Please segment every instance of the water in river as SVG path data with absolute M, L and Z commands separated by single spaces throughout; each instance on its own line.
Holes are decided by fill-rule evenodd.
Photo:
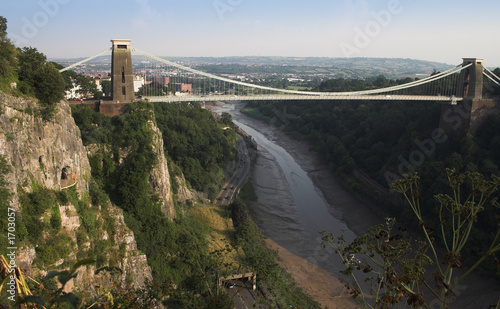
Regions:
M 319 231 L 326 230 L 337 235 L 345 231 L 345 238 L 349 241 L 369 227 L 382 222 L 380 216 L 374 215 L 364 203 L 341 188 L 324 166 L 317 162 L 302 144 L 287 138 L 278 130 L 246 116 L 238 112 L 242 104 L 219 106 L 218 111 L 229 112 L 233 117 L 234 123 L 252 136 L 257 143 L 259 156 L 253 170 L 252 181 L 259 200 L 251 205 L 251 210 L 256 222 L 266 235 L 293 253 L 329 271 L 337 277 L 342 278 L 339 272 L 345 268 L 337 254 L 330 248 L 324 249 L 321 245 L 321 238 Z M 500 296 L 500 289 L 498 283 L 490 279 L 482 278 L 481 274 L 474 274 L 456 289 L 458 298 L 452 305 L 458 308 L 486 308 L 497 301 Z M 439 308 L 439 302 L 431 302 L 431 308 Z

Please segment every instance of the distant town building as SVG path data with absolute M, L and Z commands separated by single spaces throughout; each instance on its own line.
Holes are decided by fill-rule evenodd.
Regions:
M 106 77 L 96 78 L 95 77 L 94 81 L 98 90 L 102 92 L 103 92 L 102 83 L 104 81 L 110 81 L 111 83 L 111 77 L 109 76 Z
M 133 82 L 134 84 L 134 92 L 137 93 L 140 89 L 142 87 L 145 85 L 145 81 L 144 76 L 140 75 L 135 75 Z
M 192 91 L 192 84 L 176 83 L 173 84 L 175 90 L 178 92 L 187 93 L 191 93 Z
M 158 84 L 164 85 L 168 85 L 170 83 L 170 79 L 169 77 L 161 76 L 149 76 L 148 79 L 149 83 L 154 82 Z

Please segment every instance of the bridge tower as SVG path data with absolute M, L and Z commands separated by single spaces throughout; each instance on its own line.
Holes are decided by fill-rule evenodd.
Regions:
M 471 64 L 471 66 L 461 71 L 459 79 L 458 91 L 457 96 L 463 97 L 465 99 L 474 100 L 478 100 L 482 99 L 483 85 L 483 59 L 473 58 L 463 58 L 463 67 Z
M 118 103 L 123 103 L 132 102 L 135 98 L 133 82 L 134 75 L 133 74 L 130 44 L 131 40 L 116 39 L 110 41 L 113 43 L 112 50 L 112 66 L 111 70 L 112 80 L 112 101 Z
M 470 65 L 468 68 L 462 70 L 458 79 L 457 92 L 457 97 L 464 98 L 455 105 L 443 105 L 441 113 L 440 126 L 450 137 L 455 138 L 459 137 L 468 130 L 474 133 L 490 113 L 496 109 L 496 105 L 493 99 L 483 99 L 483 59 L 477 58 L 463 58 L 463 67 Z
M 132 66 L 132 61 L 130 44 L 131 40 L 117 39 L 113 39 L 112 41 L 111 78 L 111 101 L 101 101 L 99 105 L 99 112 L 108 116 L 114 116 L 123 113 L 125 105 L 134 101 L 135 97 L 133 81 L 134 78 Z

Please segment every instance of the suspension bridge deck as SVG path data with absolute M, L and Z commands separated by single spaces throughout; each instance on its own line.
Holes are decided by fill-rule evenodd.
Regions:
M 366 100 L 389 101 L 424 101 L 447 102 L 452 105 L 454 105 L 463 98 L 443 96 L 407 95 L 326 95 L 288 95 L 269 94 L 265 95 L 217 95 L 195 96 L 191 95 L 169 96 L 142 96 L 141 99 L 151 102 L 164 102 L 168 103 L 177 102 L 197 102 L 220 101 L 265 101 L 288 100 L 356 100 L 361 101 Z

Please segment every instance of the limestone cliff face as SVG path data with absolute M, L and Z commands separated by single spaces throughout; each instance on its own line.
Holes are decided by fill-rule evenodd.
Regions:
M 53 121 L 43 121 L 36 111 L 38 107 L 36 102 L 32 99 L 16 98 L 0 93 L 1 110 L 0 119 L 0 153 L 12 167 L 12 171 L 6 179 L 10 185 L 10 191 L 15 194 L 11 205 L 17 210 L 19 209 L 18 194 L 19 184 L 25 191 L 30 192 L 32 183 L 34 181 L 49 189 L 59 190 L 66 187 L 75 186 L 80 194 L 88 190 L 88 180 L 90 176 L 90 167 L 80 135 L 80 131 L 75 124 L 69 107 L 66 102 L 58 105 L 57 113 Z
M 153 135 L 152 148 L 156 155 L 157 161 L 156 165 L 152 169 L 149 175 L 149 183 L 151 191 L 158 195 L 162 203 L 161 209 L 167 218 L 171 219 L 175 218 L 174 198 L 171 183 L 171 178 L 168 166 L 168 162 L 165 156 L 163 139 L 162 134 L 158 127 L 156 126 L 155 122 L 151 120 L 149 123 L 150 127 L 154 134 Z M 113 156 L 110 145 L 92 144 L 86 147 L 88 155 L 92 156 L 98 153 L 109 153 Z M 120 157 L 119 161 L 121 165 L 131 149 L 120 149 L 119 155 Z M 155 115 L 150 115 L 153 120 Z
M 9 204 L 19 212 L 21 207 L 19 200 L 20 190 L 31 192 L 35 183 L 52 190 L 67 190 L 73 186 L 81 198 L 88 195 L 89 184 L 91 172 L 86 150 L 82 143 L 80 132 L 73 119 L 67 102 L 57 103 L 56 114 L 52 121 L 44 121 L 39 114 L 39 108 L 35 99 L 16 98 L 0 92 L 0 153 L 10 166 L 10 173 L 5 177 L 13 196 Z M 113 235 L 109 235 L 105 229 L 100 229 L 91 237 L 82 225 L 82 219 L 73 204 L 60 205 L 59 210 L 61 217 L 61 228 L 59 232 L 68 236 L 73 240 L 71 254 L 64 260 L 59 261 L 48 269 L 44 269 L 35 264 L 38 244 L 27 244 L 17 251 L 17 264 L 27 270 L 29 275 L 43 274 L 48 270 L 55 269 L 67 261 L 76 261 L 78 253 L 90 249 L 100 241 L 109 241 L 108 251 L 116 256 L 108 258 L 116 262 L 115 266 L 122 271 L 120 275 L 101 274 L 95 275 L 96 266 L 90 266 L 82 269 L 77 278 L 71 282 L 76 288 L 93 291 L 95 284 L 112 287 L 113 281 L 136 288 L 144 287 L 145 281 L 152 279 L 151 270 L 147 264 L 146 256 L 138 251 L 133 232 L 125 224 L 122 211 L 109 203 L 106 207 L 95 212 L 93 220 L 104 222 L 104 216 L 113 224 Z M 94 209 L 99 206 L 86 205 Z
M 173 195 L 168 167 L 168 163 L 165 156 L 163 138 L 161 132 L 154 122 L 150 120 L 150 126 L 154 133 L 152 146 L 158 161 L 150 173 L 149 180 L 150 185 L 153 192 L 157 193 L 162 201 L 162 211 L 167 217 L 171 219 L 175 217 L 175 212 L 173 199 Z

